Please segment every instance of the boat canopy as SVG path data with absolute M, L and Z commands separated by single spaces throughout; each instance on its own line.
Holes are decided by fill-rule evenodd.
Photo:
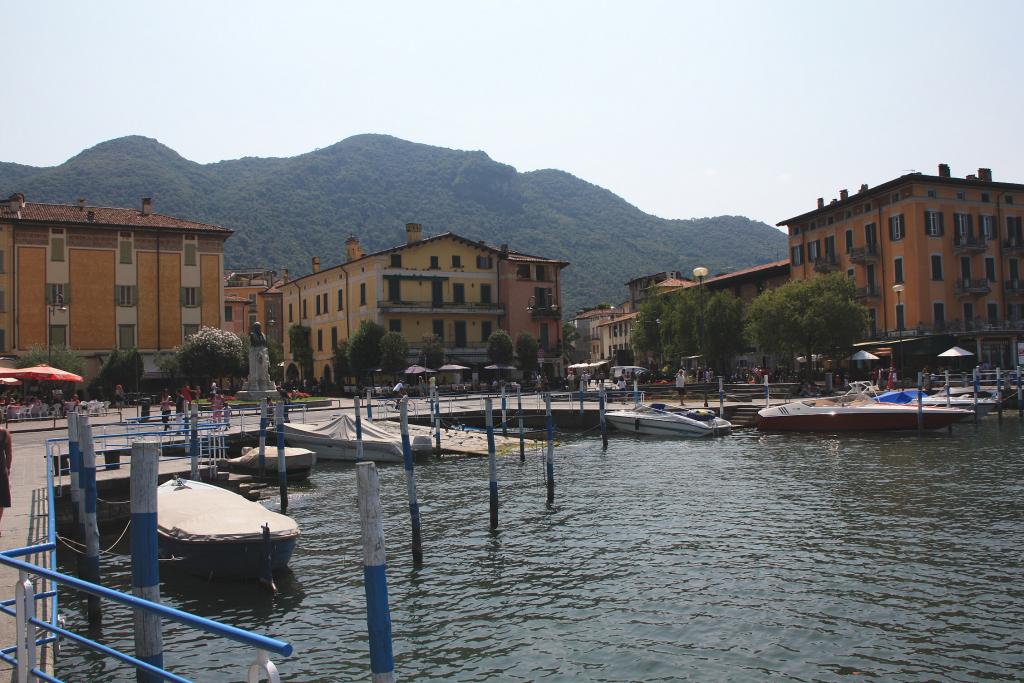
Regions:
M 165 536 L 184 542 L 248 542 L 262 538 L 262 526 L 269 525 L 271 539 L 283 539 L 299 536 L 299 529 L 295 521 L 289 517 L 272 511 L 235 493 L 204 483 L 176 479 L 163 483 L 158 490 L 158 512 L 157 519 L 158 531 Z

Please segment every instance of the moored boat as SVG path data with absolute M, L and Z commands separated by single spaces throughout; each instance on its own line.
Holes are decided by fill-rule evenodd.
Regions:
M 329 421 L 309 424 L 287 423 L 283 425 L 286 442 L 291 445 L 308 449 L 316 453 L 320 460 L 357 461 L 356 427 L 354 418 L 346 414 L 333 416 Z M 361 429 L 363 452 L 362 460 L 389 463 L 400 463 L 404 460 L 400 435 L 387 430 L 368 420 L 361 420 Z
M 285 454 L 286 477 L 290 481 L 306 480 L 316 462 L 316 454 L 308 449 L 302 448 L 286 447 Z M 259 453 L 259 447 L 244 447 L 239 457 L 218 461 L 218 467 L 230 472 L 260 476 Z M 265 450 L 264 474 L 263 478 L 274 481 L 278 479 L 277 447 L 268 445 Z
M 664 404 L 643 404 L 630 408 L 606 412 L 605 416 L 608 422 L 621 431 L 650 435 L 692 437 L 727 435 L 731 432 L 731 423 L 715 415 L 713 411 L 705 409 L 670 408 Z
M 265 578 L 267 573 L 267 552 L 263 529 L 265 525 L 269 528 L 270 571 L 277 570 L 287 566 L 300 533 L 297 523 L 289 517 L 272 511 L 235 493 L 206 483 L 188 480 L 174 479 L 159 485 L 157 499 L 157 530 L 160 553 L 164 558 L 173 558 L 167 565 L 190 573 L 212 578 Z
M 815 432 L 912 430 L 918 428 L 918 408 L 916 404 L 903 404 L 879 402 L 860 391 L 833 398 L 809 398 L 769 407 L 758 411 L 758 429 L 764 431 L 806 431 Z M 921 415 L 922 429 L 939 429 L 973 414 L 965 409 L 934 406 L 922 406 Z

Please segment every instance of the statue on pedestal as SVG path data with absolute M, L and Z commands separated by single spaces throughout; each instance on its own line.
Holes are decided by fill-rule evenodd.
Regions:
M 270 378 L 269 369 L 269 356 L 267 348 L 267 340 L 262 331 L 261 324 L 257 321 L 252 324 L 249 334 L 250 345 L 248 359 L 248 379 L 242 391 L 237 394 L 242 398 L 256 399 L 277 396 L 276 384 Z

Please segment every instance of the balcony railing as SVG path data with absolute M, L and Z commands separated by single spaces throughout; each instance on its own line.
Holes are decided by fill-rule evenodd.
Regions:
M 1014 294 L 1024 294 L 1024 280 L 1016 279 L 1004 281 L 1004 289 L 1007 293 Z
M 1024 238 L 1012 237 L 1011 238 L 1003 241 L 1002 246 L 1005 252 L 1013 254 L 1024 254 Z
M 813 267 L 816 272 L 830 272 L 838 269 L 838 263 L 836 257 L 833 255 L 827 255 L 814 260 L 814 264 Z
M 991 284 L 988 280 L 983 278 L 979 279 L 975 279 L 961 278 L 956 281 L 955 290 L 955 294 L 959 296 L 966 296 L 985 294 L 991 292 Z
M 861 299 L 865 299 L 878 298 L 880 295 L 880 288 L 875 284 L 870 284 L 864 287 L 860 287 L 856 289 L 855 294 L 856 298 Z
M 986 241 L 972 235 L 954 235 L 953 249 L 955 253 L 960 253 L 981 252 L 986 250 L 987 246 Z
M 436 301 L 394 301 L 386 300 L 378 302 L 377 307 L 383 312 L 421 312 L 438 311 L 472 313 L 498 315 L 505 314 L 502 306 L 496 303 Z
M 557 319 L 561 318 L 561 309 L 557 306 L 536 307 L 530 308 L 531 318 L 553 318 Z
M 849 254 L 849 258 L 852 263 L 865 263 L 878 261 L 879 256 L 877 244 L 869 244 L 863 247 L 857 247 L 850 250 Z
M 921 323 L 912 328 L 907 328 L 902 331 L 902 338 L 906 339 L 934 334 L 948 334 L 980 332 L 1019 332 L 1024 331 L 1024 319 L 1015 318 L 995 321 L 989 321 L 979 318 L 967 320 L 966 321 L 958 319 L 947 321 L 936 322 L 931 325 L 925 325 Z M 895 340 L 901 338 L 899 330 L 877 330 L 871 335 L 872 339 Z

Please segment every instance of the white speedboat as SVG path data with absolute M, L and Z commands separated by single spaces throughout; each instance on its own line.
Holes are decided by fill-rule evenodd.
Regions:
M 730 433 L 732 426 L 730 422 L 718 417 L 709 409 L 670 408 L 664 404 L 643 404 L 630 408 L 606 412 L 605 418 L 618 430 L 648 435 L 693 437 L 725 435 Z
M 923 406 L 955 407 L 970 411 L 970 415 L 964 417 L 963 419 L 973 418 L 976 406 L 978 418 L 982 418 L 997 407 L 998 401 L 994 396 L 983 390 L 978 393 L 979 398 L 975 407 L 973 389 L 958 388 L 957 392 L 951 389 L 948 399 L 944 388 L 935 394 L 929 395 L 916 389 L 896 390 L 878 393 L 874 387 L 870 387 L 869 392 L 876 401 L 882 402 L 916 406 L 919 396 Z
M 333 415 L 329 421 L 308 424 L 294 423 L 287 423 L 283 425 L 286 443 L 313 451 L 319 460 L 357 461 L 357 444 L 355 419 L 347 414 Z M 361 429 L 363 451 L 362 460 L 387 463 L 400 463 L 404 461 L 401 435 L 396 431 L 391 431 L 369 420 L 361 420 Z M 422 451 L 418 448 L 413 448 L 414 455 Z

